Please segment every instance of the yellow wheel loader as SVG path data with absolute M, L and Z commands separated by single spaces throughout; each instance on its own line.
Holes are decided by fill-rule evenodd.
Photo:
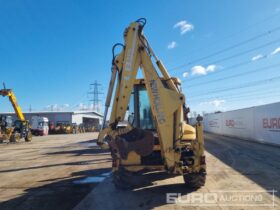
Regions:
M 189 126 L 187 115 L 189 110 L 186 106 L 186 100 L 184 95 L 181 91 L 179 79 L 171 77 L 162 63 L 155 55 L 149 43 L 143 33 L 143 29 L 146 23 L 146 19 L 142 18 L 132 23 L 124 30 L 124 44 L 117 44 L 113 46 L 112 73 L 106 100 L 104 117 L 102 129 L 98 137 L 98 144 L 102 148 L 109 148 L 112 156 L 113 178 L 116 187 L 121 188 L 125 188 L 129 187 L 129 174 L 142 171 L 160 171 L 164 170 L 170 173 L 183 175 L 186 185 L 193 188 L 198 188 L 204 185 L 206 177 L 206 167 L 204 151 L 204 144 L 202 123 L 202 119 L 198 118 L 195 127 Z M 113 104 L 111 112 L 108 127 L 105 124 L 111 100 L 113 100 Z M 122 51 L 116 56 L 114 52 L 117 46 L 122 47 Z M 138 74 L 138 69 L 142 70 L 143 79 L 136 79 Z M 128 111 L 129 115 L 127 121 L 127 126 L 122 126 Z M 114 98 L 112 99 L 113 92 L 115 92 Z

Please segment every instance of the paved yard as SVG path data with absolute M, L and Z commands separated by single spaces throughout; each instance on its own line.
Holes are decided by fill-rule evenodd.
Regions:
M 106 151 L 100 150 L 92 140 L 97 137 L 97 133 L 84 133 L 86 134 L 52 135 L 41 137 L 35 137 L 31 143 L 21 142 L 17 144 L 0 144 L 0 209 L 39 209 L 43 210 L 56 209 L 71 209 L 91 191 L 96 184 L 91 182 L 88 184 L 74 184 L 87 177 L 96 176 L 110 171 L 111 163 L 110 154 Z
M 211 134 L 206 134 L 205 147 L 206 145 L 207 171 L 208 172 L 206 185 L 199 190 L 195 191 L 186 188 L 181 176 L 172 177 L 163 173 L 151 174 L 146 174 L 146 180 L 142 184 L 139 180 L 139 186 L 131 190 L 125 191 L 116 190 L 111 182 L 110 178 L 98 185 L 74 210 L 97 209 L 158 209 L 162 210 L 179 209 L 224 209 L 229 210 L 237 209 L 241 210 L 248 209 L 252 210 L 273 209 L 280 209 L 279 191 L 274 198 L 276 206 L 273 207 L 273 192 L 265 192 L 268 190 L 280 190 L 280 148 L 217 135 Z M 180 193 L 181 201 L 177 199 L 177 203 L 173 204 L 166 204 L 167 193 Z M 255 202 L 243 200 L 249 198 L 256 199 Z M 240 196 L 241 201 L 233 200 Z M 179 194 L 172 194 L 178 198 L 180 198 Z M 229 201 L 222 201 L 223 198 Z M 217 203 L 217 199 L 221 199 Z
M 0 209 L 74 209 L 78 210 L 85 209 L 213 209 L 274 209 L 260 204 L 272 205 L 272 192 L 264 192 L 268 190 L 280 190 L 280 148 L 212 134 L 206 134 L 207 178 L 206 185 L 197 191 L 186 189 L 181 176 L 172 176 L 162 173 L 145 174 L 134 189 L 125 191 L 116 190 L 111 182 L 110 170 L 111 166 L 110 152 L 99 149 L 94 142 L 98 133 L 88 133 L 73 135 L 57 135 L 41 137 L 35 137 L 31 143 L 22 142 L 17 144 L 0 144 L 0 203 Z M 258 192 L 262 199 L 257 206 L 249 206 L 250 202 L 228 202 L 215 202 L 211 204 L 202 202 L 194 196 L 209 195 L 214 192 L 219 196 L 256 195 Z M 181 198 L 181 203 L 170 204 L 166 204 L 167 193 L 175 193 L 176 198 Z M 275 209 L 279 209 L 279 191 L 275 195 Z M 234 203 L 239 205 L 229 206 Z

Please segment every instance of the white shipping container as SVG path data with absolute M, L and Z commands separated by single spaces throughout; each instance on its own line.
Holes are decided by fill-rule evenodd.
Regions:
M 219 113 L 208 114 L 204 116 L 204 129 L 205 131 L 219 134 L 224 135 L 233 136 L 245 139 L 248 139 L 261 142 L 280 145 L 280 102 L 276 103 L 243 109 Z

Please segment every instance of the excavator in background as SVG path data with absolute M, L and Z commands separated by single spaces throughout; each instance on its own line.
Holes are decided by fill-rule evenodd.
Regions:
M 117 43 L 113 46 L 112 73 L 106 100 L 104 118 L 101 132 L 99 134 L 97 143 L 102 149 L 109 148 L 112 156 L 112 162 L 113 180 L 116 187 L 124 189 L 129 188 L 134 185 L 131 182 L 134 173 L 138 174 L 145 171 L 160 171 L 164 170 L 170 173 L 183 175 L 186 185 L 192 188 L 199 188 L 205 184 L 206 176 L 206 164 L 204 152 L 204 142 L 202 122 L 202 117 L 198 117 L 194 127 L 188 124 L 188 116 L 189 109 L 186 105 L 186 100 L 184 95 L 181 90 L 179 79 L 171 77 L 162 63 L 155 54 L 143 33 L 143 29 L 146 23 L 146 19 L 142 18 L 132 23 L 124 30 L 124 44 Z M 112 97 L 113 91 L 115 93 L 109 122 L 107 126 L 105 124 Z M 122 47 L 122 51 L 117 55 L 115 55 L 115 48 L 118 46 Z M 125 121 L 125 116 L 128 116 L 127 122 L 127 126 L 118 126 Z M 138 79 L 139 74 L 138 69 L 142 70 L 143 78 Z M 158 70 L 154 67 L 157 66 Z
M 3 84 L 5 88 L 0 90 L 0 95 L 4 97 L 9 97 L 9 99 L 12 105 L 18 119 L 14 121 L 13 126 L 11 127 L 6 124 L 8 123 L 1 123 L 1 126 L 0 137 L 2 141 L 7 140 L 11 142 L 18 142 L 20 139 L 24 138 L 26 142 L 31 142 L 32 138 L 31 128 L 29 123 L 25 118 L 23 114 L 19 105 L 18 105 L 16 97 L 12 90 L 13 89 L 6 89 L 5 84 Z

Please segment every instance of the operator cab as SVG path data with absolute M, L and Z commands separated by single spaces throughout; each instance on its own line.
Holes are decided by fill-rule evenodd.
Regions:
M 153 118 L 150 104 L 149 99 L 146 88 L 144 84 L 134 84 L 134 89 L 132 93 L 130 98 L 129 109 L 129 120 L 130 124 L 133 120 L 133 126 L 137 128 L 148 130 L 154 130 L 156 129 Z
M 136 79 L 134 84 L 133 91 L 130 97 L 130 100 L 128 110 L 128 122 L 132 124 L 133 126 L 134 127 L 146 130 L 156 131 L 156 127 L 154 121 L 151 108 L 150 103 L 149 97 L 146 89 L 144 79 Z M 172 79 L 177 86 L 180 91 L 180 87 L 181 81 L 177 78 L 172 78 Z M 163 84 L 165 84 L 165 80 L 162 80 Z
M 14 132 L 23 133 L 23 136 L 26 136 L 29 130 L 29 126 L 28 121 L 16 120 L 14 122 Z
M 0 125 L 1 127 L 5 127 L 9 128 L 12 127 L 13 121 L 12 120 L 12 116 L 8 116 L 0 115 Z

